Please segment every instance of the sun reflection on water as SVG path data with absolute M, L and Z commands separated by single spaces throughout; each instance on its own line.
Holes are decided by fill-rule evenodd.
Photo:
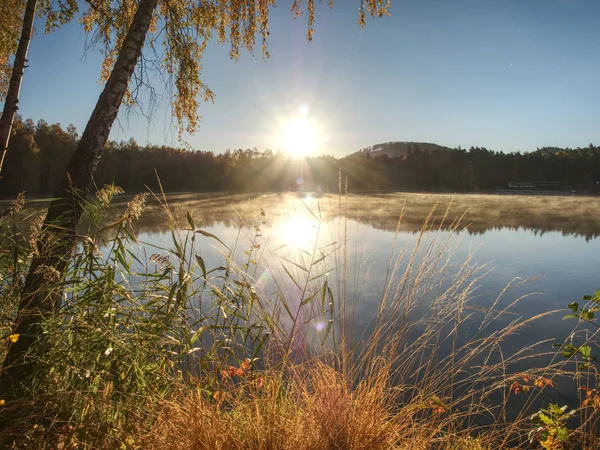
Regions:
M 315 240 L 317 237 L 317 221 L 305 216 L 289 217 L 279 224 L 275 229 L 277 240 L 281 245 L 285 245 L 300 249 L 308 250 L 307 248 L 314 244 Z

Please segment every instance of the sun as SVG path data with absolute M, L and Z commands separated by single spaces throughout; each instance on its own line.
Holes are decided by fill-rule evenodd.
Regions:
M 315 128 L 309 118 L 300 116 L 291 119 L 284 125 L 281 131 L 281 144 L 284 150 L 294 156 L 300 156 L 313 154 L 317 147 L 317 133 Z

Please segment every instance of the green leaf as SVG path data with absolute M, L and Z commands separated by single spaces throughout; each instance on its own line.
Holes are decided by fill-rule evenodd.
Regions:
M 562 428 L 558 428 L 556 432 L 556 438 L 559 440 L 563 441 L 568 439 L 569 437 L 569 431 L 567 428 L 561 427 Z
M 247 281 L 242 281 L 233 279 L 232 282 L 238 286 L 244 288 L 251 288 L 251 284 Z
M 195 225 L 192 217 L 189 211 L 187 211 L 187 220 L 193 232 L 195 229 Z
M 270 333 L 265 333 L 261 338 L 258 344 L 259 345 L 256 345 L 251 358 L 253 360 L 258 357 L 260 352 L 263 348 L 267 340 L 269 339 Z
M 143 267 L 144 265 L 144 264 L 132 251 L 128 250 L 127 252 L 129 256 L 135 260 L 139 265 Z
M 278 295 L 278 296 L 281 302 L 289 316 L 293 321 L 294 317 L 287 303 L 284 298 L 284 297 L 279 294 Z
M 568 303 L 569 310 L 570 308 L 573 312 L 577 312 L 579 305 L 577 302 L 573 302 L 569 304 Z
M 204 280 L 204 284 L 206 284 L 206 279 L 207 273 L 205 263 L 203 259 L 200 255 L 196 254 L 196 256 L 195 254 L 196 260 L 202 272 L 202 276 Z
M 598 295 L 595 296 L 590 298 L 589 300 L 592 302 L 596 303 L 600 303 L 600 296 L 596 296 Z M 589 295 L 588 297 L 590 297 Z
M 228 268 L 224 266 L 220 266 L 215 268 L 210 270 L 211 271 L 206 272 L 206 275 L 210 274 L 216 271 L 226 271 L 227 269 Z
M 125 258 L 125 248 L 121 240 L 119 238 L 118 240 L 118 244 L 117 248 L 115 252 L 115 257 L 116 259 L 122 266 L 124 268 L 129 272 L 130 271 L 130 267 L 128 262 Z
M 577 351 L 577 348 L 570 344 L 566 344 L 561 347 L 563 347 L 563 351 L 561 353 L 565 358 L 569 358 L 574 355 Z
M 203 234 L 202 235 L 216 240 L 220 243 L 226 248 L 228 249 L 228 247 L 217 237 L 211 233 L 207 232 L 203 230 L 195 230 L 195 233 Z
M 546 425 L 551 425 L 555 422 L 553 420 L 544 413 L 540 411 L 539 416 L 538 416 L 542 423 L 543 423 Z
M 594 313 L 590 311 L 586 310 L 582 310 L 580 314 L 581 319 L 589 321 L 593 319 L 594 317 Z
M 325 342 L 332 329 L 333 324 L 333 320 L 330 320 L 327 325 L 324 335 L 322 339 L 321 345 L 324 345 Z
M 102 227 L 98 232 L 98 236 L 99 235 L 105 232 L 110 229 L 115 227 L 125 222 L 125 217 L 124 219 L 123 217 L 119 219 Z
M 199 338 L 203 331 L 205 327 L 200 327 L 194 334 L 191 338 L 190 341 L 191 344 L 194 344 L 198 338 Z
M 550 403 L 548 410 L 548 411 L 556 417 L 560 417 L 564 415 L 564 411 L 561 408 L 561 407 L 554 403 Z
M 174 231 L 172 230 L 171 229 L 172 238 L 173 244 L 174 242 L 176 252 L 173 253 L 179 258 L 182 259 L 184 258 L 181 247 L 178 239 L 176 236 Z
M 333 313 L 334 303 L 334 298 L 333 293 L 331 290 L 329 286 L 328 285 L 327 290 L 330 304 L 330 308 Z
M 300 306 L 303 306 L 311 301 L 319 292 L 318 290 L 311 295 L 305 299 L 301 302 Z
M 579 347 L 578 352 L 586 358 L 589 358 L 591 355 L 591 350 L 592 350 L 591 346 L 586 345 L 582 345 L 584 346 Z
M 574 319 L 580 317 L 576 314 L 568 314 L 564 316 L 563 319 L 564 320 L 570 319 Z
M 588 295 L 584 295 L 582 298 L 582 300 L 584 300 L 588 301 L 592 299 L 592 296 Z
M 309 270 L 302 266 L 284 257 L 281 257 L 281 259 L 289 263 L 306 272 L 309 273 Z
M 283 266 L 284 270 L 289 277 L 296 286 L 298 289 L 302 291 L 302 287 L 298 284 L 293 276 L 286 266 L 282 263 L 282 268 Z
M 328 275 L 330 273 L 328 272 L 323 272 L 325 273 L 318 274 L 309 279 L 308 278 L 308 282 L 311 282 L 318 279 Z

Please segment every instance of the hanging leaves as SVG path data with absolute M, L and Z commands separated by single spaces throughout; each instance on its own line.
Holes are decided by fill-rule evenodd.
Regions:
M 268 58 L 267 41 L 269 34 L 269 12 L 276 4 L 276 0 L 205 0 L 200 2 L 191 0 L 161 0 L 154 17 L 146 45 L 154 55 L 150 60 L 144 55 L 138 66 L 137 73 L 123 101 L 130 105 L 135 105 L 139 87 L 150 85 L 148 71 L 158 70 L 161 79 L 168 80 L 173 88 L 172 108 L 178 127 L 180 140 L 184 133 L 192 134 L 197 130 L 201 117 L 198 113 L 199 101 L 212 102 L 215 97 L 214 92 L 202 82 L 200 75 L 203 68 L 202 57 L 211 39 L 221 44 L 228 44 L 231 59 L 238 60 L 241 48 L 253 53 L 258 37 L 261 42 L 261 54 L 264 60 Z M 135 0 L 92 0 L 80 20 L 86 33 L 93 33 L 92 43 L 99 47 L 104 57 L 100 79 L 104 83 L 109 76 L 137 6 Z M 291 8 L 294 17 L 300 17 L 307 11 L 307 40 L 312 40 L 314 32 L 315 0 L 293 0 Z M 360 16 L 379 17 L 390 14 L 391 0 L 362 0 Z M 68 7 L 59 19 L 69 17 Z M 64 5 L 70 5 L 75 0 L 63 0 Z M 333 1 L 329 1 L 329 6 L 333 6 Z

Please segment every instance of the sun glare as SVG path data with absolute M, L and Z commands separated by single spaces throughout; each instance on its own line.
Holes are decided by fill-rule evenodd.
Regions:
M 315 224 L 307 218 L 301 216 L 287 219 L 285 222 L 281 223 L 277 230 L 278 232 L 278 236 L 284 245 L 290 246 L 293 248 L 299 248 L 301 249 L 311 245 L 317 236 L 317 228 Z
M 315 128 L 311 122 L 307 117 L 296 117 L 287 122 L 284 126 L 281 132 L 281 143 L 285 151 L 286 151 L 295 156 L 301 156 L 314 153 L 317 147 L 317 133 Z

